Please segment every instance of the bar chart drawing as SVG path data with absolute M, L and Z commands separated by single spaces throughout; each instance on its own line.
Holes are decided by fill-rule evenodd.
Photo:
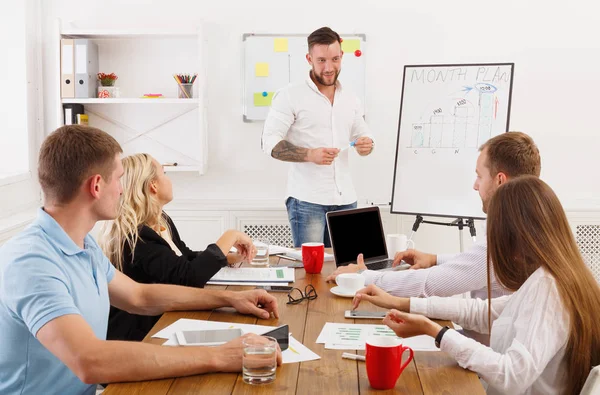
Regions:
M 411 142 L 408 148 L 476 148 L 480 146 L 492 136 L 492 126 L 497 117 L 499 100 L 495 95 L 496 87 L 490 84 L 479 85 L 473 89 L 469 89 L 469 93 L 474 92 L 478 95 L 475 103 L 464 98 L 458 98 L 454 97 L 449 100 L 454 103 L 450 112 L 444 112 L 441 107 L 437 108 L 431 116 L 424 122 L 412 122 Z
M 460 218 L 485 218 L 479 196 L 473 189 L 475 170 L 480 148 L 486 141 L 509 130 L 514 68 L 514 63 L 479 63 L 471 64 L 407 65 L 404 69 L 402 85 L 391 204 L 391 212 L 398 214 Z

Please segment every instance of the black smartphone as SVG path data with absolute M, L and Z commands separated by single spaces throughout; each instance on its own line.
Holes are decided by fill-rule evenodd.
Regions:
M 257 286 L 256 289 L 263 289 L 269 292 L 284 292 L 288 293 L 294 288 L 290 286 Z
M 264 336 L 268 336 L 272 337 L 276 339 L 282 351 L 286 350 L 289 346 L 289 327 L 286 323 L 286 325 L 281 326 L 261 335 Z

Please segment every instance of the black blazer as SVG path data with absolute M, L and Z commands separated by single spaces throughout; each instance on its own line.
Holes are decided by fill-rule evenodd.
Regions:
M 181 252 L 182 256 L 177 256 L 168 243 L 158 233 L 148 226 L 142 226 L 139 230 L 139 238 L 134 251 L 133 258 L 129 247 L 126 242 L 123 251 L 123 273 L 139 283 L 151 284 L 155 283 L 172 284 L 197 287 L 201 287 L 223 267 L 227 265 L 227 258 L 216 244 L 209 245 L 205 251 L 191 251 L 181 239 L 175 226 L 171 219 L 167 215 L 167 221 L 170 227 L 172 239 Z M 143 316 L 128 313 L 111 306 L 108 327 L 107 340 L 128 340 L 141 341 L 159 319 L 161 316 Z

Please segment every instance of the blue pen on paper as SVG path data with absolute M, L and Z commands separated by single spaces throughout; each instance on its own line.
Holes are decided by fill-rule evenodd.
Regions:
M 340 152 L 344 151 L 350 148 L 350 147 L 354 147 L 356 144 L 356 140 L 355 140 L 351 142 L 350 141 L 349 145 L 341 149 L 340 148 Z

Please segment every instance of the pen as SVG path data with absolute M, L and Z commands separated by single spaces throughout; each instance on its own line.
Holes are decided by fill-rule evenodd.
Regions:
M 289 349 L 293 352 L 297 354 L 301 354 L 293 348 L 294 347 L 288 346 Z
M 345 352 L 342 354 L 342 358 L 350 359 L 354 360 L 365 361 L 365 356 L 354 354 Z
M 274 256 L 288 260 L 292 261 L 301 262 L 303 261 L 286 255 L 284 254 L 275 254 L 272 256 Z
M 355 140 L 351 142 L 350 141 L 349 145 L 341 149 L 340 148 L 340 152 L 344 151 L 351 147 L 354 147 L 356 144 L 356 140 Z

